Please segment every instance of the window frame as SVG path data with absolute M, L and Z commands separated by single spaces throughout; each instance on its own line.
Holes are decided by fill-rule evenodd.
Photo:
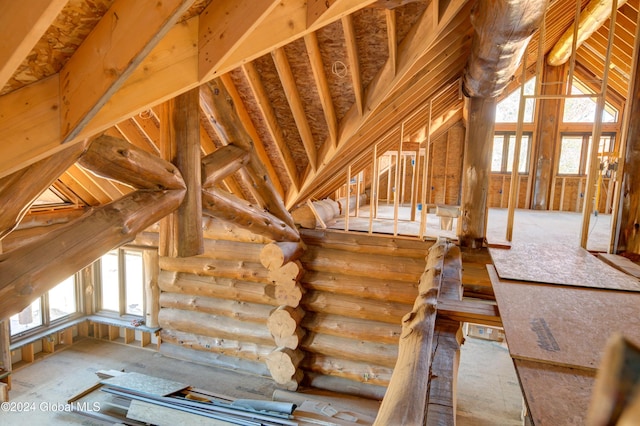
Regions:
M 560 134 L 556 165 L 555 170 L 557 176 L 568 177 L 582 177 L 587 175 L 587 170 L 588 166 L 587 164 L 591 142 L 592 132 L 581 132 L 575 131 L 571 132 L 567 131 Z M 578 173 L 564 173 L 560 172 L 560 161 L 562 154 L 563 141 L 565 137 L 582 137 L 582 145 L 580 153 L 580 160 Z M 611 141 L 608 152 L 613 152 L 615 148 L 617 132 L 602 132 L 599 139 L 609 137 Z
M 126 312 L 126 292 L 127 288 L 126 271 L 126 261 L 125 257 L 127 251 L 139 253 L 142 258 L 144 250 L 136 248 L 124 246 L 110 251 L 109 254 L 117 250 L 118 256 L 118 303 L 119 307 L 118 311 L 109 310 L 103 308 L 102 299 L 103 284 L 102 279 L 102 257 L 95 262 L 93 270 L 94 292 L 95 314 L 100 316 L 128 320 L 144 319 L 146 310 L 146 301 L 144 295 L 145 270 L 143 261 L 141 283 L 142 281 L 142 314 L 138 315 Z
M 32 336 L 42 333 L 59 326 L 63 324 L 84 316 L 84 310 L 82 294 L 82 277 L 80 271 L 72 275 L 74 279 L 75 299 L 76 311 L 51 321 L 50 314 L 49 291 L 46 291 L 43 295 L 39 297 L 40 303 L 42 324 L 19 333 L 13 334 L 9 330 L 10 338 L 10 343 L 13 344 L 29 338 Z M 56 286 L 62 283 L 64 280 L 57 284 Z
M 516 131 L 506 130 L 496 130 L 494 133 L 494 144 L 496 136 L 502 136 L 502 161 L 500 170 L 498 171 L 491 170 L 490 174 L 501 175 L 510 174 L 513 172 L 508 170 L 509 164 L 509 149 L 510 145 L 509 140 L 512 135 L 514 138 L 514 145 L 515 143 Z M 518 175 L 525 176 L 529 174 L 530 170 L 531 151 L 533 136 L 533 132 L 527 131 L 522 133 L 523 141 L 526 137 L 528 140 L 526 154 L 526 166 L 524 171 L 518 171 Z M 493 146 L 492 148 L 492 155 L 493 153 Z M 493 157 L 492 162 L 493 164 Z

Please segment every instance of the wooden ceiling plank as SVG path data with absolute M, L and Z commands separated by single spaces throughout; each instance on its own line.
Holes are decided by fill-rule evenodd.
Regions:
M 224 63 L 221 63 L 216 73 L 220 75 L 236 67 L 240 64 L 253 60 L 301 37 L 310 32 L 314 31 L 375 2 L 377 0 L 338 0 L 316 21 L 311 26 L 307 26 L 307 7 L 306 2 L 294 0 L 282 0 L 278 7 L 274 9 L 267 19 L 247 37 L 242 42 L 227 59 Z
M 59 181 L 67 187 L 71 191 L 75 194 L 78 199 L 79 199 L 85 204 L 89 206 L 97 206 L 101 204 L 100 200 L 96 198 L 78 181 L 73 173 L 73 171 L 67 170 L 64 174 L 60 176 Z
M 336 3 L 336 2 L 341 0 L 307 0 L 307 27 L 310 27 Z
M 75 164 L 69 168 L 67 172 L 80 187 L 94 198 L 100 204 L 106 204 L 113 200 L 106 190 L 96 183 L 95 178 L 86 171 Z
M 282 162 L 294 189 L 298 191 L 299 180 L 295 161 L 287 144 L 281 129 L 278 123 L 277 118 L 269 100 L 265 89 L 262 83 L 258 72 L 251 61 L 241 67 L 244 75 L 250 87 L 259 109 L 264 119 L 270 135 L 278 148 L 277 152 Z
M 15 1 L 4 1 L 0 3 L 0 28 L 2 28 L 2 43 L 0 43 L 0 88 L 4 87 L 21 64 L 57 17 L 69 0 L 32 0 L 26 6 L 23 2 Z
M 125 0 L 116 0 L 115 2 L 61 70 L 60 76 L 62 135 L 63 141 L 68 141 L 74 138 L 124 82 L 191 5 L 195 0 L 168 0 L 150 3 Z
M 329 133 L 329 136 L 332 144 L 337 144 L 338 134 L 338 121 L 331 94 L 324 68 L 316 33 L 313 32 L 306 35 L 304 39 L 315 81 L 318 91 Z
M 140 132 L 144 135 L 148 142 L 153 148 L 153 150 L 159 154 L 159 149 L 160 133 L 159 124 L 152 110 L 148 110 L 135 116 L 131 117 L 132 122 L 137 126 Z
M 118 123 L 115 127 L 128 142 L 149 153 L 159 155 L 159 151 L 155 145 L 142 135 L 133 118 Z
M 317 175 L 323 171 L 342 150 L 374 114 L 384 101 L 402 82 L 414 63 L 421 57 L 427 53 L 436 40 L 444 38 L 451 33 L 457 30 L 461 23 L 469 16 L 465 13 L 458 13 L 467 4 L 467 0 L 452 0 L 446 10 L 440 13 L 441 18 L 437 27 L 433 25 L 434 13 L 438 12 L 434 2 L 430 3 L 420 18 L 414 25 L 399 47 L 398 52 L 397 72 L 393 72 L 390 60 L 384 65 L 366 90 L 364 114 L 360 117 L 355 106 L 349 110 L 341 125 L 340 138 L 337 149 L 325 143 L 324 148 L 329 147 L 321 157 L 323 161 L 319 166 L 318 170 L 310 172 L 304 177 L 300 193 L 296 199 L 287 199 L 287 205 L 291 206 L 303 201 L 304 194 L 314 185 Z
M 236 108 L 240 121 L 246 130 L 252 140 L 258 156 L 265 166 L 270 177 L 277 191 L 283 196 L 284 192 L 282 185 L 266 151 L 265 146 L 253 122 L 249 113 L 246 108 L 238 90 L 231 78 L 230 74 L 225 74 L 219 78 L 227 90 Z
M 280 4 L 280 0 L 254 0 L 250 2 L 240 2 L 236 0 L 213 1 L 200 15 L 199 30 L 199 80 L 206 81 L 214 78 L 219 65 L 233 53 L 234 49 L 240 44 L 270 15 L 274 8 Z
M 0 240 L 15 228 L 27 212 L 30 205 L 50 186 L 55 182 L 62 173 L 79 158 L 84 149 L 84 144 L 68 147 L 68 148 L 52 156 L 42 160 L 22 170 L 0 179 L 0 205 L 2 205 L 2 214 L 0 214 Z
M 395 9 L 386 9 L 385 13 L 387 32 L 389 55 L 389 60 L 393 68 L 394 74 L 397 67 L 397 37 L 396 18 L 396 14 Z
M 350 71 L 356 102 L 356 106 L 360 116 L 363 116 L 364 100 L 363 87 L 361 77 L 361 73 L 354 26 L 351 15 L 347 15 L 342 18 L 342 26 L 345 38 L 345 42 L 347 51 L 348 67 Z
M 272 52 L 272 56 L 292 113 L 300 134 L 308 159 L 309 164 L 312 170 L 316 170 L 318 157 L 314 139 L 304 108 L 303 103 L 285 52 L 283 48 L 278 48 Z

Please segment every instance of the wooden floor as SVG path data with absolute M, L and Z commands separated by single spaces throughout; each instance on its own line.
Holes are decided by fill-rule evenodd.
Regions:
M 12 389 L 10 395 L 14 408 L 21 407 L 35 408 L 29 411 L 0 413 L 0 425 L 42 425 L 53 426 L 74 425 L 101 426 L 105 423 L 63 411 L 54 411 L 58 404 L 65 404 L 68 398 L 98 382 L 95 372 L 106 368 L 146 374 L 187 383 L 193 386 L 238 398 L 261 399 L 271 400 L 275 387 L 272 380 L 261 377 L 169 358 L 156 352 L 96 339 L 84 339 L 68 348 L 39 360 L 33 364 L 14 372 Z M 521 423 L 519 415 L 522 407 L 522 399 L 514 370 L 505 347 L 499 343 L 471 338 L 467 338 L 467 343 L 463 344 L 458 390 L 458 410 L 459 426 L 517 425 Z M 364 405 L 370 407 L 370 413 L 374 416 L 377 403 L 364 401 Z

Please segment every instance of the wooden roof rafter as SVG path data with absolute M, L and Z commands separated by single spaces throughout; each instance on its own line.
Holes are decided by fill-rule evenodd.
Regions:
M 291 182 L 293 193 L 297 193 L 299 185 L 299 179 L 296 165 L 278 122 L 275 112 L 272 107 L 268 98 L 266 91 L 258 73 L 253 63 L 250 62 L 243 65 L 241 68 L 256 101 L 271 137 L 277 146 L 280 159 L 286 171 L 288 177 Z
M 284 48 L 277 48 L 271 54 L 276 67 L 292 113 L 300 135 L 307 157 L 309 167 L 314 171 L 316 170 L 318 161 L 318 153 L 310 126 L 305 112 L 303 103 L 292 71 L 285 53 Z
M 317 171 L 308 173 L 301 188 L 301 192 L 297 198 L 287 198 L 287 205 L 292 206 L 303 201 L 310 195 L 311 187 L 320 184 L 320 176 L 329 178 L 336 173 L 336 162 L 331 162 L 359 131 L 363 127 L 370 122 L 389 95 L 413 75 L 408 75 L 417 59 L 425 55 L 436 41 L 446 39 L 446 35 L 456 31 L 461 22 L 468 17 L 464 14 L 458 13 L 468 2 L 461 0 L 456 2 L 451 2 L 438 27 L 432 27 L 432 23 L 436 9 L 432 2 L 402 42 L 398 51 L 398 68 L 397 73 L 393 70 L 388 59 L 386 66 L 382 68 L 367 90 L 365 100 L 366 104 L 363 117 L 358 114 L 357 106 L 352 107 L 341 123 L 341 137 L 337 149 L 327 144 L 323 145 L 320 156 L 323 160 Z M 341 161 L 337 161 L 340 165 L 345 166 L 341 156 Z M 331 163 L 331 167 L 326 166 Z
M 0 48 L 0 88 L 5 86 L 13 74 L 56 18 L 66 4 L 68 0 L 39 0 L 30 3 L 28 7 L 19 2 L 7 2 L 3 4 L 3 9 L 0 15 L 0 28 L 3 28 L 3 42 Z

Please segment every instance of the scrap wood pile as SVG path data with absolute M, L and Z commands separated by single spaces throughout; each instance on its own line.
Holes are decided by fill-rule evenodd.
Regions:
M 227 426 L 225 425 L 260 426 L 285 425 L 283 426 L 306 425 L 344 426 L 360 424 L 371 424 L 369 418 L 334 408 L 330 403 L 302 398 L 293 398 L 298 402 L 245 399 L 236 399 L 210 391 L 195 388 L 183 383 L 132 372 L 128 373 L 112 370 L 96 372 L 102 380 L 84 391 L 69 399 L 69 405 L 86 397 L 94 396 L 93 401 L 99 400 L 99 406 L 92 403 L 75 405 L 74 411 L 79 414 L 109 423 L 135 426 L 142 425 L 169 425 L 182 424 Z M 97 390 L 101 391 L 100 395 L 94 395 Z

